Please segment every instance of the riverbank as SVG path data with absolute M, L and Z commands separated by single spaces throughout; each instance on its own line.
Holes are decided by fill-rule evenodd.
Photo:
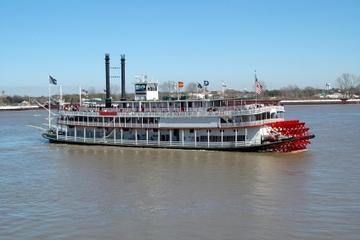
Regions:
M 360 104 L 360 99 L 309 99 L 305 100 L 280 100 L 280 104 L 283 105 L 313 105 L 334 104 Z M 40 106 L 36 105 L 28 105 L 24 106 L 0 106 L 0 111 L 16 111 L 35 110 L 40 109 Z
M 35 110 L 40 108 L 39 106 L 35 105 L 28 105 L 26 106 L 0 106 L 0 111 L 16 111 L 31 110 Z
M 331 104 L 360 104 L 360 99 L 309 99 L 305 100 L 282 100 L 279 102 L 283 105 L 312 105 Z

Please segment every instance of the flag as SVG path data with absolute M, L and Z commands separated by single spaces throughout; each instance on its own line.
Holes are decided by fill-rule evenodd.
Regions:
M 204 81 L 204 86 L 208 86 L 209 85 L 209 81 L 205 80 Z
M 199 89 L 202 89 L 202 86 L 199 82 L 197 86 Z
M 263 89 L 263 87 L 256 77 L 255 78 L 255 93 L 258 95 L 260 95 Z
M 51 76 L 49 74 L 49 83 L 55 85 L 57 85 L 57 80 Z
M 184 86 L 184 82 L 182 81 L 178 81 L 178 88 L 183 88 Z
M 82 89 L 82 93 L 84 94 L 88 94 L 88 91 L 84 89 Z

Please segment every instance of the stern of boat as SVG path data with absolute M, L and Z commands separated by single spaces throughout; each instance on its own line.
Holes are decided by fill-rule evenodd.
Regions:
M 307 127 L 305 123 L 298 120 L 284 120 L 286 121 L 281 121 L 268 124 L 272 131 L 278 134 L 282 138 L 287 138 L 292 140 L 290 141 L 284 141 L 283 143 L 275 145 L 271 148 L 272 151 L 277 152 L 294 152 L 307 150 L 307 146 L 311 143 L 310 140 L 316 136 L 309 132 L 309 127 Z

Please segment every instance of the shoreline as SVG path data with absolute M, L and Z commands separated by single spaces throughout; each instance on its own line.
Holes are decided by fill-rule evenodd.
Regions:
M 282 105 L 321 105 L 340 104 L 360 104 L 360 99 L 312 99 L 308 99 L 306 100 L 281 100 L 278 102 Z M 0 106 L 0 111 L 18 111 L 37 110 L 41 110 L 40 106 L 34 105 L 31 105 L 27 106 Z
M 40 107 L 36 105 L 30 105 L 28 106 L 0 106 L 0 111 L 20 111 L 31 110 L 35 110 L 40 109 Z
M 285 105 L 318 105 L 337 104 L 360 104 L 360 99 L 309 99 L 305 100 L 280 100 L 280 104 Z

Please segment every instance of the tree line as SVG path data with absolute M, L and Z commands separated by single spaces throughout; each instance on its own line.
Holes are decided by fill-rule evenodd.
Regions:
M 264 88 L 261 94 L 257 97 L 261 99 L 275 99 L 279 100 L 286 99 L 313 99 L 322 98 L 334 93 L 341 94 L 343 98 L 350 98 L 360 96 L 360 76 L 359 76 L 353 74 L 345 73 L 336 78 L 336 87 L 325 89 L 316 88 L 308 86 L 308 87 L 301 88 L 295 85 L 291 85 L 278 89 L 267 89 L 265 83 L 263 83 Z M 34 97 L 14 95 L 12 96 L 8 95 L 3 91 L 1 91 L 0 100 L 0 105 L 10 105 L 19 104 L 23 102 L 27 103 L 28 102 L 34 104 L 37 102 L 44 103 L 48 101 L 48 96 Z M 243 91 L 231 89 L 224 89 L 224 91 L 208 91 L 207 93 L 213 97 L 248 98 L 255 98 L 255 93 L 251 91 Z M 175 82 L 168 81 L 159 85 L 159 94 L 161 98 L 170 96 L 177 99 L 178 93 Z M 189 82 L 181 93 L 181 95 L 190 98 L 196 93 L 202 93 L 204 89 L 198 89 L 198 82 Z M 90 88 L 87 94 L 83 94 L 83 98 L 104 98 L 105 94 L 104 92 L 96 92 L 95 88 Z M 67 94 L 63 96 L 63 101 L 71 103 L 79 103 L 79 94 Z M 120 100 L 120 91 L 116 90 L 112 92 L 112 97 L 114 101 Z M 55 104 L 59 98 L 59 95 L 54 95 L 52 98 Z M 134 99 L 134 94 L 132 93 L 127 94 L 128 99 Z M 118 86 L 112 86 L 112 89 L 118 89 Z

